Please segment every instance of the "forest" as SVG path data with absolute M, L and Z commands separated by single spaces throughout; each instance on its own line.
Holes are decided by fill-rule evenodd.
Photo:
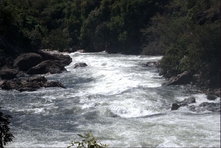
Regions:
M 163 74 L 175 75 L 184 71 L 189 71 L 201 75 L 204 80 L 208 78 L 213 82 L 213 87 L 219 86 L 217 79 L 220 73 L 220 9 L 220 5 L 218 0 L 206 0 L 196 1 L 188 0 L 184 1 L 180 0 L 107 0 L 37 0 L 0 0 L 0 52 L 6 54 L 13 56 L 23 52 L 34 52 L 40 49 L 47 49 L 72 52 L 83 48 L 87 52 L 93 52 L 106 51 L 110 53 L 135 54 L 156 55 L 164 55 L 160 65 Z

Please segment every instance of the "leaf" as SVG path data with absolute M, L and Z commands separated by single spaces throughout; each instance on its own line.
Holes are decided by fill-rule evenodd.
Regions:
M 85 138 L 83 135 L 79 134 L 76 135 L 80 136 L 78 137 Z

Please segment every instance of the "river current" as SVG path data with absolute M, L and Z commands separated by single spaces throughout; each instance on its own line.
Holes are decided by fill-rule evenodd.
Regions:
M 170 110 L 172 102 L 180 101 L 187 97 L 194 96 L 197 104 L 207 101 L 206 96 L 194 87 L 188 86 L 161 86 L 165 81 L 164 77 L 159 76 L 158 71 L 155 67 L 148 67 L 144 66 L 147 61 L 157 61 L 163 57 L 155 56 L 109 54 L 102 52 L 100 53 L 71 53 L 70 55 L 73 59 L 72 63 L 66 67 L 67 72 L 56 74 L 46 76 L 48 80 L 58 80 L 67 88 L 43 88 L 33 92 L 28 92 L 8 91 L 0 90 L 0 101 L 4 111 L 14 117 L 11 120 L 12 133 L 15 137 L 13 141 L 8 144 L 7 147 L 67 147 L 71 141 L 78 138 L 77 134 L 90 133 L 94 135 L 100 143 L 107 144 L 111 147 L 212 147 L 220 147 L 220 114 L 207 111 L 201 112 L 192 112 L 186 107 L 182 107 L 178 110 L 174 111 Z M 89 66 L 80 68 L 73 68 L 76 62 L 85 62 Z M 216 101 L 220 101 L 219 97 Z

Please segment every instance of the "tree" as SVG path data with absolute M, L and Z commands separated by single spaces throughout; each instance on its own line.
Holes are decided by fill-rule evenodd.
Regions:
M 0 114 L 0 148 L 4 148 L 4 144 L 5 145 L 9 142 L 11 142 L 14 137 L 10 131 L 10 125 L 9 127 L 10 122 L 9 119 L 12 118 L 10 115 L 4 115 L 1 111 Z

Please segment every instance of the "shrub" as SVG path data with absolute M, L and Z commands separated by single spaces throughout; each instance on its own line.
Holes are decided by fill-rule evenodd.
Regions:
M 5 145 L 9 142 L 11 142 L 14 136 L 11 134 L 9 125 L 10 123 L 9 119 L 12 118 L 10 115 L 4 115 L 1 111 L 0 113 L 0 148 L 4 148 L 4 144 Z
M 87 133 L 83 135 L 79 134 L 77 135 L 81 138 L 83 139 L 80 141 L 74 141 L 74 140 L 72 141 L 70 146 L 66 147 L 68 148 L 72 148 L 70 147 L 74 146 L 78 148 L 104 148 L 108 146 L 105 144 L 98 144 L 96 140 L 97 140 L 94 136 L 89 133 Z

